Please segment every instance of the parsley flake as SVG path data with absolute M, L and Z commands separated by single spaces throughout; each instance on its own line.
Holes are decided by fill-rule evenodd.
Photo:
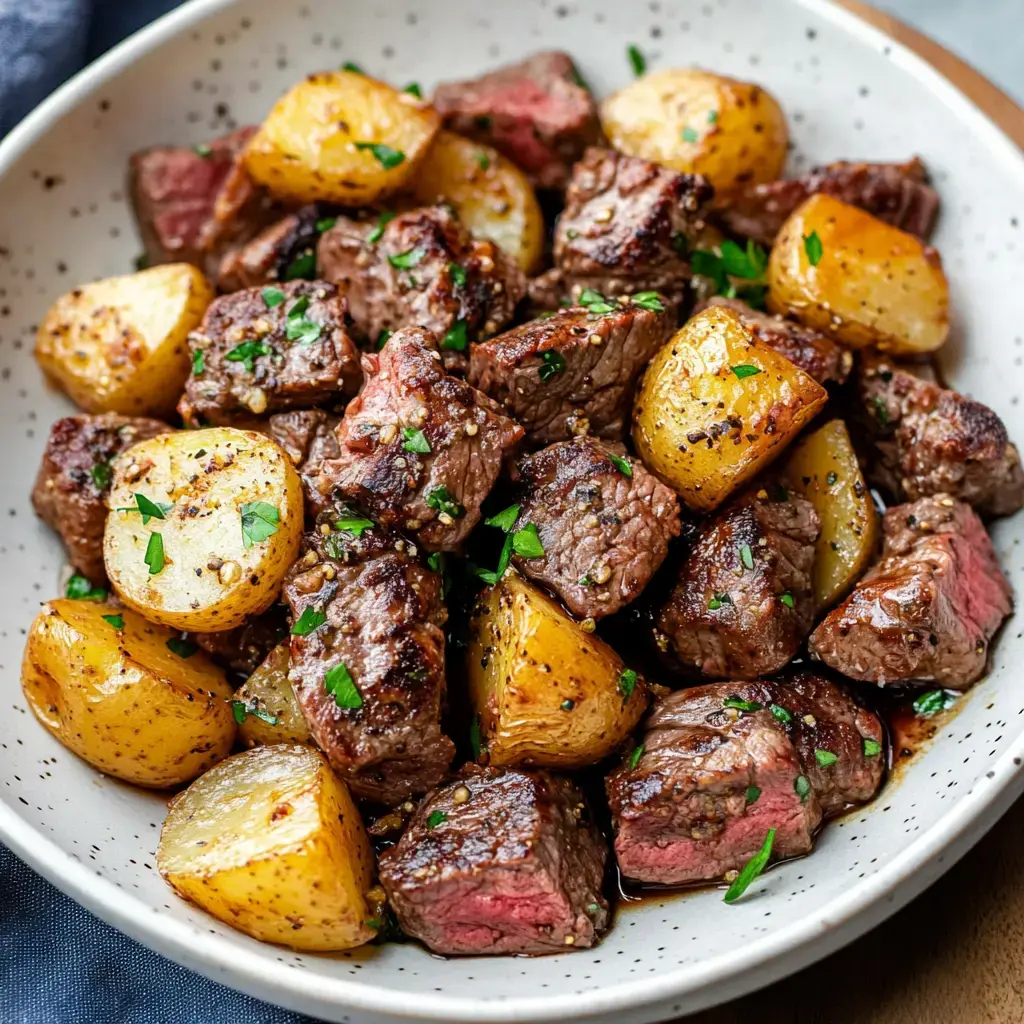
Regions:
M 629 759 L 629 769 L 635 769 L 644 752 L 644 745 L 640 744 L 633 749 Z
M 619 676 L 617 686 L 618 691 L 623 699 L 623 704 L 627 703 L 633 694 L 635 689 L 638 677 L 635 671 L 627 668 L 622 671 Z
M 70 577 L 65 587 L 65 596 L 70 599 L 104 601 L 107 596 L 107 591 L 102 587 L 94 587 L 86 577 L 77 574 Z
M 794 782 L 794 790 L 803 805 L 806 803 L 811 791 L 811 787 L 808 779 L 803 775 L 799 775 Z
M 322 325 L 303 317 L 294 317 L 290 316 L 286 328 L 286 338 L 304 345 L 312 344 L 320 338 L 322 333 Z
M 315 229 L 318 234 L 322 234 L 334 227 L 338 218 L 331 216 L 317 219 L 315 225 Z
M 740 380 L 756 375 L 763 372 L 759 367 L 749 364 L 740 364 L 730 368 L 732 373 Z
M 253 373 L 255 369 L 255 359 L 261 356 L 271 355 L 273 349 L 262 340 L 248 340 L 231 349 L 225 356 L 226 361 L 241 362 L 248 373 Z
M 360 151 L 368 150 L 385 170 L 393 169 L 403 163 L 406 158 L 403 152 L 381 143 L 359 141 L 355 143 L 355 148 Z
M 361 75 L 365 73 L 361 67 L 361 66 L 351 61 L 345 61 L 341 66 L 341 70 Z
M 388 260 L 391 265 L 397 269 L 409 269 L 419 264 L 425 255 L 425 250 L 419 247 L 415 247 L 402 253 L 389 255 Z
M 295 257 L 287 267 L 283 276 L 285 281 L 289 281 L 301 279 L 309 280 L 314 278 L 316 273 L 316 257 L 313 251 L 309 249 Z
M 812 266 L 817 267 L 823 256 L 823 245 L 816 231 L 812 231 L 810 235 L 803 236 L 804 248 L 808 261 Z
M 463 351 L 467 348 L 468 342 L 466 320 L 460 319 L 446 332 L 439 347 L 443 350 Z
M 90 476 L 93 484 L 96 489 L 101 492 L 107 489 L 110 485 L 112 477 L 112 471 L 109 461 L 102 461 L 94 464 L 90 469 Z
M 457 518 L 464 514 L 465 510 L 463 506 L 455 500 L 446 486 L 442 485 L 431 490 L 426 497 L 426 503 L 430 507 L 453 518 Z
M 776 829 L 770 827 L 761 848 L 744 866 L 737 877 L 732 883 L 724 895 L 723 899 L 728 905 L 739 899 L 756 878 L 762 873 L 770 858 Z
M 545 552 L 535 524 L 530 523 L 512 535 L 512 546 L 515 553 L 523 558 L 535 558 L 544 556 Z
M 303 611 L 298 619 L 290 630 L 291 635 L 304 636 L 311 634 L 327 621 L 326 613 L 309 604 Z
M 453 262 L 448 262 L 447 267 L 450 276 L 454 284 L 458 286 L 465 286 L 467 279 L 466 270 L 460 265 Z
M 660 295 L 654 291 L 644 291 L 633 294 L 631 297 L 632 304 L 646 310 L 658 313 L 663 313 L 665 309 L 663 301 Z
M 775 718 L 786 725 L 792 722 L 792 715 L 790 711 L 782 706 L 775 704 L 770 704 L 769 708 Z
M 285 294 L 281 289 L 269 286 L 262 289 L 261 296 L 267 308 L 274 308 L 285 301 Z
M 205 371 L 205 355 L 203 350 L 199 349 L 193 352 L 192 361 L 192 371 L 194 376 L 201 376 Z
M 255 544 L 267 539 L 278 531 L 278 525 L 280 521 L 280 514 L 277 507 L 266 502 L 259 501 L 243 504 L 240 509 L 242 530 L 244 547 L 248 549 Z
M 627 54 L 629 62 L 636 77 L 640 77 L 645 73 L 647 65 L 644 55 L 636 45 L 630 44 L 627 49 Z
M 149 575 L 156 575 L 160 573 L 165 566 L 165 559 L 164 548 L 161 534 L 154 532 L 150 534 L 150 536 L 144 556 L 144 562 L 149 568 Z
M 609 453 L 608 457 L 613 464 L 622 474 L 628 478 L 632 478 L 633 474 L 633 469 L 628 459 Z
M 339 663 L 325 674 L 324 683 L 326 691 L 333 696 L 338 707 L 349 709 L 356 709 L 362 707 L 363 699 L 345 663 Z
M 381 351 L 385 346 L 392 335 L 392 331 L 388 329 L 383 329 L 378 336 L 375 346 L 375 351 Z
M 199 143 L 193 147 L 193 152 L 205 159 L 212 156 L 213 151 L 210 145 L 206 143 Z
M 925 693 L 915 699 L 913 703 L 913 710 L 918 717 L 928 718 L 950 707 L 955 701 L 955 697 L 942 690 L 933 690 Z
M 876 417 L 882 426 L 887 426 L 889 423 L 889 417 L 887 408 L 885 403 L 881 396 L 875 394 L 873 401 Z
M 422 98 L 422 91 L 420 85 L 416 82 L 412 82 L 404 87 L 403 92 L 411 95 L 417 98 Z
M 428 829 L 433 829 L 447 821 L 447 815 L 444 811 L 438 810 L 434 810 L 428 817 L 426 822 Z
M 366 241 L 371 244 L 378 242 L 383 235 L 384 229 L 389 222 L 395 218 L 396 214 L 391 211 L 383 211 L 380 214 L 376 225 L 367 237 Z
M 112 614 L 110 615 L 103 615 L 102 618 L 116 630 L 123 630 L 124 627 L 123 614 Z
M 474 157 L 481 170 L 486 171 L 490 168 L 491 162 L 490 158 L 486 152 L 479 150 Z
M 790 609 L 794 608 L 795 604 L 794 599 L 791 593 L 785 592 L 780 597 L 781 602 Z
M 834 753 L 830 751 L 822 749 L 815 749 L 815 758 L 818 765 L 822 767 L 827 767 L 837 762 L 838 756 Z
M 863 752 L 866 757 L 878 756 L 881 752 L 881 746 L 879 742 L 869 738 L 865 738 L 863 741 Z
M 763 705 L 755 701 L 750 701 L 743 699 L 737 695 L 733 694 L 726 697 L 723 701 L 723 707 L 736 709 L 742 712 L 752 713 L 763 709 Z
M 538 370 L 539 377 L 542 382 L 546 382 L 556 376 L 564 372 L 566 368 L 566 360 L 559 352 L 552 350 L 546 350 L 541 355 L 541 364 Z
M 165 520 L 167 513 L 173 509 L 173 504 L 152 501 L 142 494 L 136 492 L 133 496 L 136 503 L 135 507 L 120 507 L 115 510 L 133 513 L 140 513 L 142 517 L 142 524 L 147 526 L 151 519 Z
M 355 515 L 350 515 L 339 519 L 334 524 L 336 530 L 349 533 L 356 537 L 360 537 L 365 530 L 375 527 L 373 521 L 367 518 Z
M 724 593 L 722 594 L 714 594 L 712 598 L 708 601 L 708 610 L 717 610 L 726 604 L 733 604 L 732 599 L 728 593 Z
M 279 719 L 275 716 L 257 706 L 254 698 L 249 703 L 239 700 L 230 701 L 234 718 L 237 724 L 243 724 L 247 716 L 252 716 L 272 726 L 279 725 Z
M 194 643 L 179 637 L 172 637 L 166 641 L 166 646 L 171 652 L 180 657 L 186 659 L 191 657 L 197 652 L 198 648 Z
M 470 726 L 470 733 L 469 737 L 470 745 L 474 760 L 479 760 L 481 752 L 485 747 L 482 740 L 481 724 L 479 715 L 475 715 Z
M 404 451 L 421 454 L 429 454 L 432 450 L 430 444 L 422 430 L 411 427 L 404 427 L 402 431 L 404 440 L 402 446 Z
M 712 124 L 716 124 L 718 120 L 718 110 L 713 109 L 708 112 L 707 117 L 707 123 Z
M 757 801 L 761 794 L 762 790 L 756 786 L 749 786 L 746 792 L 745 804 L 749 806 Z
M 751 547 L 747 544 L 743 544 L 740 549 L 740 555 L 742 563 L 746 569 L 753 570 L 754 564 Z
M 507 532 L 512 529 L 519 514 L 520 510 L 520 504 L 513 504 L 494 516 L 485 520 L 485 525 L 495 527 Z
M 694 128 L 687 126 L 681 131 L 681 137 L 684 142 L 691 143 L 696 143 L 699 139 L 699 133 Z

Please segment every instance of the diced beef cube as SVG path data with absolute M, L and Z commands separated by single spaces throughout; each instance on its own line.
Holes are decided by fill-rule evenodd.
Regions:
M 67 552 L 68 559 L 74 568 L 94 582 L 104 580 L 103 540 L 107 509 L 105 501 L 112 478 L 111 463 L 120 453 L 140 441 L 171 430 L 165 423 L 151 419 L 126 417 L 114 414 L 68 416 L 58 420 L 52 426 L 32 493 L 32 502 L 37 515 L 60 535 Z
M 334 286 L 323 282 L 294 281 L 267 292 L 253 287 L 218 298 L 209 306 L 200 329 L 189 336 L 194 366 L 178 408 L 183 420 L 191 426 L 230 424 L 269 412 L 343 402 L 358 390 L 361 378 L 358 353 L 346 330 L 345 305 Z
M 289 678 L 314 740 L 357 797 L 391 805 L 427 791 L 443 778 L 454 754 L 454 744 L 441 732 L 440 721 L 445 695 L 443 608 L 440 577 L 420 564 L 415 545 L 341 505 L 324 511 L 304 540 L 303 553 L 284 581 L 284 596 L 292 611 L 293 627 Z
M 497 404 L 465 382 L 445 373 L 433 334 L 421 328 L 406 328 L 394 334 L 380 353 L 363 355 L 363 368 L 368 380 L 359 396 L 349 404 L 337 432 L 339 455 L 323 465 L 338 493 L 371 510 L 383 522 L 417 534 L 423 545 L 432 551 L 457 549 L 479 521 L 481 504 L 495 484 L 504 459 L 523 437 L 522 428 L 502 414 Z
M 324 470 L 325 461 L 337 459 L 340 449 L 336 433 L 340 418 L 320 410 L 305 410 L 277 414 L 269 418 L 268 432 L 282 447 L 298 470 L 302 482 L 307 516 L 315 517 L 330 503 L 334 488 L 333 479 Z
M 424 327 L 438 334 L 443 352 L 463 361 L 469 342 L 495 333 L 509 322 L 527 287 L 519 266 L 493 242 L 474 239 L 460 223 L 450 207 L 441 204 L 397 215 L 381 229 L 379 221 L 355 221 L 339 216 L 334 227 L 322 234 L 317 253 L 322 276 L 336 284 L 347 300 L 356 329 L 372 342 L 379 342 L 383 332 L 410 326 Z
M 231 671 L 248 676 L 254 672 L 274 648 L 288 636 L 288 626 L 283 607 L 276 603 L 268 611 L 252 618 L 243 625 L 227 631 L 207 633 L 198 632 L 188 634 L 188 639 L 195 643 L 215 661 Z
M 595 314 L 585 307 L 571 307 L 516 327 L 487 342 L 474 346 L 470 355 L 469 381 L 504 405 L 507 411 L 524 427 L 532 444 L 545 444 L 587 433 L 613 440 L 622 440 L 628 433 L 634 389 L 645 367 L 674 329 L 674 316 L 657 298 L 649 308 L 626 303 L 596 305 L 609 311 Z
M 694 308 L 694 314 L 710 306 L 720 306 L 732 311 L 760 342 L 773 349 L 797 366 L 822 385 L 845 383 L 853 364 L 852 353 L 840 346 L 825 333 L 780 316 L 759 312 L 740 300 L 716 296 Z
M 814 605 L 811 576 L 820 521 L 811 503 L 773 483 L 766 489 L 747 492 L 705 522 L 680 570 L 675 587 L 658 616 L 656 638 L 661 649 L 670 649 L 685 672 L 715 679 L 752 679 L 782 669 L 794 656 L 813 625 Z
M 609 922 L 609 907 L 600 890 L 607 852 L 604 838 L 591 820 L 584 797 L 573 781 L 541 771 L 468 767 L 422 802 L 398 843 L 380 856 L 380 879 L 403 930 L 440 954 L 541 954 L 593 946 Z
M 717 683 L 675 692 L 656 703 L 643 726 L 640 756 L 619 767 L 606 781 L 620 872 L 625 878 L 647 883 L 678 885 L 730 878 L 762 847 L 770 828 L 776 829 L 771 853 L 778 859 L 809 853 L 821 816 L 870 799 L 881 784 L 884 766 L 882 725 L 874 714 L 857 705 L 846 691 L 818 675 L 802 672 L 790 682 Z
M 554 238 L 554 270 L 531 283 L 531 298 L 537 305 L 557 305 L 565 296 L 575 301 L 584 289 L 593 289 L 609 298 L 649 289 L 663 293 L 677 306 L 686 296 L 691 273 L 687 255 L 691 240 L 703 230 L 713 188 L 702 176 L 679 173 L 669 168 L 607 149 L 592 147 L 574 168 L 564 210 L 557 223 Z
M 786 219 L 808 198 L 819 193 L 832 196 L 857 207 L 926 241 L 930 235 L 939 207 L 939 196 L 928 184 L 926 169 L 917 157 L 903 164 L 837 162 L 816 168 L 802 177 L 751 186 L 717 215 L 719 220 L 732 234 L 753 239 L 766 246 L 771 246 Z
M 1024 475 L 1018 450 L 1009 440 L 1005 425 L 989 407 L 917 376 L 885 356 L 862 356 L 859 367 L 859 392 L 874 439 L 878 457 L 871 469 L 872 480 L 903 501 L 943 493 L 967 502 L 984 515 L 1009 515 L 1024 506 Z
M 810 653 L 849 678 L 885 685 L 909 682 L 932 682 L 951 689 L 965 689 L 985 672 L 990 641 L 1012 609 L 1012 593 L 983 524 L 970 506 L 949 496 L 937 496 L 890 508 L 883 518 L 884 545 L 881 558 L 858 583 L 850 595 L 821 622 L 810 638 Z
M 473 80 L 440 84 L 435 90 L 431 101 L 450 129 L 496 148 L 525 171 L 537 188 L 564 189 L 573 163 L 579 159 L 587 146 L 601 141 L 602 135 L 596 104 L 568 54 L 559 51 L 541 52 L 520 63 L 500 69 Z
M 616 612 L 639 595 L 665 558 L 670 540 L 681 532 L 677 495 L 649 473 L 639 461 L 627 458 L 620 446 L 609 447 L 587 437 L 552 445 L 520 461 L 519 476 L 524 491 L 516 529 L 535 524 L 544 552 L 542 557 L 525 558 L 514 554 L 513 561 L 522 573 L 552 589 L 577 617 L 597 619 Z

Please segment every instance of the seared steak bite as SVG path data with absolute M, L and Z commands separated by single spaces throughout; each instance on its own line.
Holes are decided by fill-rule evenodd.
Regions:
M 566 297 L 575 302 L 586 288 L 610 297 L 646 290 L 660 291 L 676 305 L 685 298 L 690 271 L 687 255 L 691 240 L 702 231 L 713 188 L 702 176 L 679 173 L 669 168 L 607 149 L 591 147 L 574 168 L 564 210 L 557 222 L 554 238 L 554 269 L 531 284 L 531 298 L 539 305 L 555 306 Z
M 111 463 L 121 452 L 139 442 L 172 429 L 159 420 L 127 417 L 109 413 L 98 415 L 81 415 L 59 419 L 52 426 L 32 493 L 32 502 L 37 515 L 59 534 L 74 568 L 94 582 L 104 579 L 103 538 L 108 509 L 105 502 L 112 478 Z
M 419 807 L 398 843 L 380 857 L 380 879 L 404 932 L 441 954 L 540 954 L 593 946 L 609 922 L 609 910 L 600 889 L 607 852 L 603 836 L 592 822 L 583 795 L 571 780 L 545 772 L 470 767 L 434 792 Z
M 320 410 L 305 410 L 277 414 L 269 418 L 268 432 L 282 447 L 298 470 L 302 482 L 307 516 L 315 516 L 324 509 L 331 499 L 335 482 L 324 471 L 324 461 L 336 459 L 340 451 L 336 433 L 340 418 Z
M 643 369 L 674 329 L 675 319 L 656 295 L 644 307 L 625 302 L 621 304 L 595 303 L 589 307 L 572 307 L 521 325 L 471 349 L 469 381 L 504 405 L 507 411 L 524 427 L 531 443 L 544 444 L 587 433 L 619 441 L 628 433 L 633 392 Z M 597 314 L 591 308 L 608 310 Z
M 790 682 L 717 683 L 675 692 L 657 702 L 643 725 L 641 753 L 619 767 L 606 781 L 620 871 L 625 878 L 647 883 L 678 885 L 732 877 L 762 846 L 770 829 L 775 828 L 772 856 L 782 858 L 810 853 L 814 833 L 824 815 L 872 798 L 881 782 L 884 767 L 882 726 L 876 716 L 856 704 L 847 692 L 817 674 L 801 673 Z
M 810 637 L 810 653 L 850 678 L 882 685 L 909 682 L 933 682 L 950 689 L 965 689 L 985 672 L 990 641 L 1012 609 L 1012 589 L 1001 571 L 986 529 L 970 506 L 949 496 L 936 496 L 888 509 L 883 520 L 884 544 L 881 558 L 856 586 L 848 598 L 826 617 Z
M 577 617 L 597 619 L 616 612 L 639 595 L 665 558 L 670 540 L 681 532 L 677 495 L 649 473 L 638 460 L 627 458 L 620 446 L 607 447 L 587 437 L 555 444 L 521 460 L 518 473 L 524 491 L 516 530 L 535 524 L 545 554 L 527 559 L 515 554 L 512 561 L 523 574 L 553 590 Z
M 918 377 L 882 355 L 861 356 L 858 381 L 861 400 L 874 435 L 878 459 L 871 468 L 872 479 L 902 501 L 941 493 L 953 495 L 986 515 L 1009 515 L 1024 506 L 1024 472 L 1017 448 L 1010 442 L 1003 422 L 988 406 Z
M 903 164 L 838 162 L 815 168 L 803 177 L 751 186 L 716 215 L 718 219 L 732 234 L 751 238 L 766 246 L 772 245 L 785 220 L 807 199 L 820 192 L 863 209 L 877 217 L 926 241 L 930 235 L 939 207 L 939 195 L 928 185 L 925 167 L 918 157 Z
M 177 409 L 186 423 L 195 426 L 205 424 L 224 425 L 267 412 L 343 402 L 357 391 L 361 377 L 356 348 L 346 332 L 345 306 L 333 285 L 322 282 L 296 281 L 269 289 L 252 288 L 220 297 L 209 306 L 200 329 L 189 337 L 194 366 Z
M 792 659 L 813 625 L 814 603 L 812 580 L 814 545 L 820 529 L 819 519 L 811 503 L 773 483 L 765 488 L 743 494 L 706 521 L 681 568 L 674 589 L 657 618 L 656 639 L 661 650 L 670 651 L 685 672 L 713 679 L 753 679 L 779 670 Z
M 459 133 L 495 147 L 525 171 L 537 188 L 565 188 L 571 167 L 588 145 L 599 142 L 602 134 L 595 101 L 580 77 L 570 56 L 559 51 L 537 53 L 523 62 L 500 69 L 473 80 L 439 84 L 431 99 L 447 126 Z
M 504 458 L 523 437 L 522 428 L 503 414 L 493 401 L 460 379 L 446 374 L 432 333 L 421 328 L 406 328 L 393 335 L 381 352 L 363 355 L 363 368 L 368 380 L 359 396 L 349 404 L 337 432 L 338 456 L 324 463 L 324 472 L 333 479 L 337 492 L 370 509 L 381 522 L 417 534 L 424 546 L 433 551 L 457 549 L 480 519 L 480 505 L 495 484 Z
M 847 378 L 853 365 L 852 353 L 840 346 L 825 333 L 780 316 L 757 311 L 741 300 L 716 296 L 694 308 L 695 314 L 710 306 L 720 306 L 732 311 L 760 342 L 773 349 L 797 366 L 823 386 L 830 383 L 843 384 Z
M 422 566 L 414 545 L 343 505 L 324 510 L 304 540 L 303 553 L 285 580 L 284 596 L 292 611 L 290 679 L 314 740 L 357 797 L 391 805 L 431 789 L 445 775 L 455 747 L 439 727 L 445 692 L 443 624 L 445 620 L 440 577 Z
M 207 633 L 190 633 L 188 638 L 224 667 L 247 676 L 254 672 L 274 648 L 288 636 L 288 626 L 283 607 L 275 603 L 268 611 L 252 618 L 243 625 L 227 631 Z

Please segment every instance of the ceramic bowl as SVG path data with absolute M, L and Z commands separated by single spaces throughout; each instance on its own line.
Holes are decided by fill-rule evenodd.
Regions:
M 25 632 L 41 601 L 56 595 L 63 561 L 60 545 L 32 514 L 28 495 L 50 423 L 70 406 L 45 385 L 31 355 L 34 325 L 55 297 L 80 282 L 129 270 L 139 245 L 124 195 L 125 162 L 132 151 L 157 142 L 198 142 L 238 124 L 259 120 L 282 91 L 305 73 L 354 59 L 371 73 L 400 84 L 466 76 L 548 46 L 570 50 L 599 95 L 630 79 L 627 44 L 641 46 L 651 67 L 695 64 L 762 83 L 781 100 L 794 138 L 792 170 L 835 158 L 902 159 L 919 152 L 932 170 L 945 205 L 936 239 L 951 281 L 956 331 L 943 354 L 950 381 L 996 408 L 1016 438 L 1024 437 L 1021 273 L 1024 244 L 1024 157 L 976 108 L 927 65 L 851 15 L 821 0 L 522 0 L 510 5 L 469 0 L 236 0 L 195 0 L 130 40 L 65 86 L 0 145 L 0 469 L 4 505 L 0 535 L 0 657 L 4 712 L 0 718 L 0 839 L 71 896 L 143 943 L 217 980 L 262 998 L 335 1021 L 647 1021 L 681 1014 L 748 991 L 823 956 L 880 921 L 936 878 L 984 832 L 1019 792 L 1024 751 L 1024 645 L 1018 616 L 1003 628 L 990 671 L 930 748 L 869 807 L 825 829 L 812 856 L 771 870 L 735 905 L 726 907 L 715 889 L 620 909 L 613 929 L 596 949 L 542 958 L 438 959 L 411 943 L 331 955 L 300 955 L 241 936 L 173 896 L 153 867 L 165 801 L 101 776 L 56 743 L 35 721 L 22 699 L 18 677 Z M 996 524 L 995 541 L 1010 580 L 1019 586 L 1024 560 L 1021 516 Z

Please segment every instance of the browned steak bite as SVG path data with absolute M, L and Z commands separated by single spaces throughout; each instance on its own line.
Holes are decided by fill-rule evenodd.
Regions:
M 368 379 L 360 395 L 350 403 L 337 431 L 338 457 L 325 462 L 323 472 L 330 476 L 338 493 L 370 509 L 382 523 L 417 533 L 424 546 L 433 551 L 457 549 L 479 521 L 481 504 L 497 480 L 504 458 L 524 436 L 521 427 L 504 415 L 495 403 L 465 382 L 446 373 L 432 333 L 420 328 L 406 328 L 393 335 L 381 352 L 363 356 L 363 367 Z
M 609 923 L 609 909 L 600 889 L 607 852 L 603 836 L 592 822 L 582 793 L 571 780 L 542 771 L 469 767 L 429 796 L 419 807 L 397 845 L 381 854 L 380 879 L 404 932 L 441 954 L 541 954 L 593 946 Z
M 926 169 L 918 157 L 902 164 L 879 164 L 838 162 L 818 167 L 802 177 L 751 186 L 717 215 L 724 227 L 735 235 L 751 238 L 766 246 L 772 245 L 785 220 L 810 196 L 822 193 L 863 209 L 877 217 L 925 240 L 929 237 L 939 208 L 939 196 L 928 184 Z
M 556 225 L 554 240 L 554 269 L 531 283 L 531 298 L 536 304 L 553 308 L 566 298 L 577 301 L 582 290 L 593 289 L 609 298 L 644 290 L 660 291 L 676 305 L 685 298 L 691 273 L 687 256 L 691 240 L 703 230 L 713 188 L 702 176 L 677 173 L 669 168 L 607 149 L 592 147 L 574 168 L 563 211 Z
M 881 783 L 884 767 L 882 726 L 877 717 L 854 702 L 849 692 L 818 675 L 802 671 L 790 681 L 719 683 L 675 692 L 656 703 L 643 726 L 641 750 L 608 777 L 606 788 L 613 816 L 616 855 L 622 876 L 640 882 L 676 885 L 730 878 L 762 847 L 770 829 L 775 829 L 772 853 L 777 859 L 809 853 L 821 818 L 872 798 Z
M 288 625 L 283 607 L 278 603 L 265 612 L 252 618 L 243 625 L 227 631 L 207 633 L 189 633 L 188 638 L 220 664 L 229 669 L 247 676 L 252 674 L 276 646 L 288 636 Z
M 265 289 L 247 289 L 218 298 L 209 306 L 200 329 L 189 336 L 194 366 L 177 409 L 185 422 L 191 426 L 229 424 L 268 412 L 342 402 L 358 390 L 361 377 L 357 351 L 346 331 L 345 307 L 334 286 L 323 282 L 298 281 Z
M 535 186 L 542 188 L 565 188 L 572 165 L 582 154 L 586 146 L 598 142 L 602 136 L 596 105 L 569 55 L 559 51 L 540 52 L 524 61 L 471 80 L 440 84 L 433 93 L 432 103 L 444 119 L 446 125 L 461 134 L 495 147 L 526 172 Z
M 744 494 L 706 521 L 681 568 L 672 594 L 658 616 L 656 638 L 661 649 L 671 651 L 686 672 L 716 679 L 752 679 L 777 671 L 792 659 L 813 625 L 814 605 L 811 576 L 820 522 L 812 504 L 773 483 L 766 488 Z
M 532 444 L 544 444 L 587 433 L 619 441 L 628 433 L 633 393 L 644 368 L 672 332 L 676 320 L 658 296 L 649 295 L 641 307 L 628 301 L 620 304 L 593 303 L 588 307 L 571 307 L 514 328 L 489 341 L 472 347 L 468 380 L 504 405 L 507 411 L 524 427 Z
M 493 242 L 474 239 L 461 224 L 449 206 L 439 205 L 402 213 L 390 220 L 356 221 L 339 217 L 334 227 L 322 234 L 318 249 L 319 271 L 347 297 L 351 316 L 358 331 L 377 344 L 385 333 L 409 326 L 425 327 L 438 335 L 442 351 L 458 359 L 467 352 L 469 342 L 495 333 L 511 321 L 516 306 L 525 294 L 525 279 L 518 265 Z
M 984 515 L 1009 515 L 1024 506 L 1024 472 L 1017 448 L 1009 440 L 1006 428 L 995 412 L 985 405 L 920 378 L 884 356 L 861 355 L 858 380 L 860 397 L 873 431 L 878 458 L 871 468 L 872 480 L 903 501 L 941 493 L 949 494 L 967 502 Z
M 626 457 L 621 446 L 608 447 L 588 437 L 555 444 L 521 460 L 518 471 L 524 492 L 516 529 L 535 524 L 544 552 L 541 557 L 512 556 L 520 572 L 552 589 L 577 617 L 598 619 L 616 612 L 639 595 L 665 558 L 670 540 L 681 532 L 677 495 L 649 473 L 638 460 Z
M 866 574 L 846 600 L 826 617 L 810 637 L 810 653 L 850 678 L 881 685 L 920 681 L 955 689 L 965 689 L 985 672 L 990 641 L 1012 609 L 1012 593 L 983 525 L 970 506 L 949 496 L 936 496 L 888 509 L 883 521 L 884 543 L 881 559 Z
M 158 420 L 128 417 L 111 414 L 81 415 L 59 419 L 52 426 L 32 493 L 32 502 L 37 515 L 59 534 L 74 568 L 94 582 L 104 579 L 103 540 L 107 511 L 105 502 L 112 478 L 111 463 L 121 452 L 141 441 L 172 429 Z
M 731 310 L 760 342 L 776 351 L 824 386 L 830 383 L 843 384 L 847 378 L 853 365 L 852 353 L 837 344 L 825 333 L 802 325 L 786 318 L 757 311 L 740 300 L 716 296 L 694 308 L 694 314 L 710 306 L 719 306 Z
M 441 732 L 440 720 L 445 694 L 443 622 L 446 614 L 441 601 L 441 578 L 421 565 L 414 545 L 343 505 L 323 511 L 304 540 L 303 553 L 285 580 L 284 596 L 292 611 L 290 679 L 314 740 L 358 797 L 391 805 L 431 789 L 443 777 L 454 754 L 454 744 Z
M 304 410 L 277 414 L 270 417 L 268 425 L 270 436 L 280 444 L 298 470 L 302 481 L 307 517 L 316 516 L 330 502 L 335 483 L 324 471 L 324 461 L 336 459 L 340 451 L 336 433 L 340 418 L 320 410 Z

